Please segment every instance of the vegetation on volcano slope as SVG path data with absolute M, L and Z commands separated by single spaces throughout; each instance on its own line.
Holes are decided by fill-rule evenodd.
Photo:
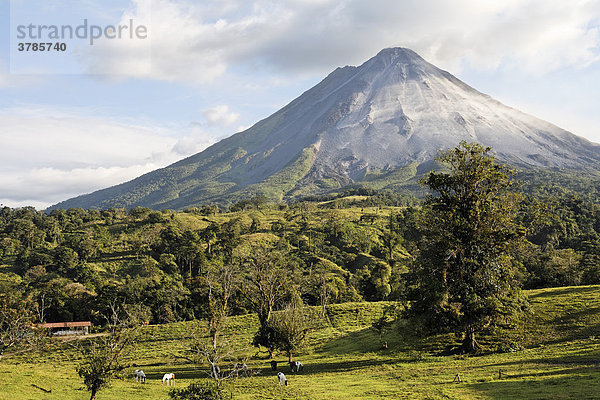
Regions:
M 136 208 L 131 210 L 113 209 L 102 211 L 75 209 L 54 211 L 47 215 L 29 208 L 0 210 L 0 284 L 3 293 L 13 294 L 12 303 L 21 298 L 36 306 L 38 315 L 47 321 L 90 320 L 100 324 L 109 302 L 119 299 L 147 305 L 151 312 L 150 323 L 174 322 L 203 316 L 197 279 L 210 266 L 231 262 L 235 249 L 246 253 L 255 248 L 280 248 L 298 265 L 296 287 L 307 305 L 361 300 L 374 301 L 404 299 L 410 289 L 409 266 L 419 253 L 418 243 L 422 240 L 419 218 L 420 209 L 395 205 L 393 195 L 358 189 L 344 197 L 310 201 L 289 205 L 274 205 L 259 197 L 240 202 L 225 213 L 212 206 L 178 212 Z M 569 196 L 562 198 L 549 198 L 544 201 L 526 197 L 519 205 L 516 222 L 527 229 L 527 244 L 514 252 L 518 268 L 517 277 L 523 288 L 533 288 L 600 283 L 600 206 Z M 233 314 L 247 313 L 251 306 L 239 296 L 232 304 Z M 323 287 L 321 278 L 329 282 L 328 297 L 323 300 L 316 289 Z

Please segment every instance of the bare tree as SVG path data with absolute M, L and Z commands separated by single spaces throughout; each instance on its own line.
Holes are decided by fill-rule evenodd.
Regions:
M 212 343 L 212 348 L 216 350 L 218 343 L 218 337 L 222 329 L 229 311 L 230 300 L 236 289 L 237 270 L 234 265 L 228 264 L 221 266 L 214 266 L 210 268 L 202 280 L 206 290 L 206 302 L 204 307 L 208 328 Z
M 196 364 L 208 366 L 207 375 L 220 387 L 224 381 L 238 378 L 240 374 L 249 374 L 250 372 L 246 364 L 247 359 L 241 359 L 236 355 L 244 352 L 245 348 L 237 348 L 232 342 L 231 338 L 219 331 L 214 337 L 209 327 L 201 326 L 199 321 L 193 329 L 192 345 L 188 350 L 192 357 L 183 357 Z
M 34 310 L 37 315 L 37 319 L 40 323 L 44 323 L 45 321 L 45 311 L 50 307 L 46 305 L 45 299 L 46 301 L 46 295 L 45 293 L 41 293 L 38 298 L 38 300 L 34 305 Z
M 237 289 L 239 271 L 235 265 L 231 264 L 224 265 L 214 265 L 208 268 L 206 273 L 200 278 L 204 291 L 203 308 L 206 327 L 199 322 L 192 330 L 193 334 L 192 346 L 187 350 L 192 353 L 192 358 L 184 357 L 197 364 L 207 364 L 209 368 L 209 375 L 219 387 L 223 381 L 237 377 L 241 371 L 246 372 L 247 368 L 245 362 L 240 362 L 235 355 L 236 351 L 232 345 L 230 338 L 224 334 L 230 305 L 230 300 Z M 224 372 L 227 365 L 228 371 Z
M 140 308 L 126 307 L 117 307 L 114 303 L 111 307 L 111 314 L 107 318 L 108 333 L 84 344 L 77 345 L 83 356 L 83 360 L 77 368 L 78 375 L 82 377 L 87 388 L 91 393 L 90 400 L 95 400 L 98 391 L 109 386 L 112 378 L 122 373 L 127 366 L 125 362 L 126 357 L 130 354 L 143 322 L 146 318 Z

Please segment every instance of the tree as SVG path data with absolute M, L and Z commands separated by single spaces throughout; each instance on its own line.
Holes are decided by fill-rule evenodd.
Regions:
M 222 381 L 237 377 L 241 365 L 234 355 L 234 348 L 229 339 L 224 333 L 230 308 L 230 301 L 236 289 L 238 271 L 235 265 L 229 264 L 221 265 L 217 264 L 208 266 L 206 273 L 202 276 L 195 279 L 199 288 L 202 317 L 206 319 L 206 326 L 197 324 L 193 331 L 193 342 L 190 350 L 193 356 L 189 360 L 195 363 L 206 363 L 209 367 L 209 374 L 219 388 Z M 221 368 L 225 362 L 230 362 L 233 368 L 226 374 L 221 372 Z
M 176 254 L 182 261 L 182 265 L 187 266 L 187 273 L 189 278 L 198 273 L 205 261 L 202 247 L 200 237 L 197 232 L 188 230 L 183 232 Z
M 329 260 L 323 259 L 316 259 L 311 261 L 312 267 L 306 280 L 305 296 L 315 304 L 320 304 L 321 308 L 321 317 L 325 318 L 327 314 L 327 307 L 331 301 L 338 301 L 341 299 L 348 301 L 357 300 L 347 297 L 349 290 L 346 280 L 350 273 Z
M 139 329 L 147 318 L 140 312 L 131 308 L 120 309 L 113 305 L 112 314 L 108 319 L 108 334 L 91 341 L 87 347 L 81 346 L 80 350 L 83 356 L 83 360 L 77 368 L 78 375 L 83 378 L 84 383 L 91 394 L 90 400 L 95 400 L 97 392 L 109 385 L 113 377 L 121 373 L 126 367 L 124 360 L 135 342 Z
M 481 348 L 476 340 L 476 333 L 509 317 L 517 311 L 519 294 L 515 277 L 515 265 L 511 251 L 523 240 L 524 230 L 514 222 L 515 204 L 518 197 L 509 191 L 512 171 L 503 165 L 497 164 L 488 147 L 462 142 L 458 147 L 441 153 L 438 160 L 447 166 L 449 172 L 432 172 L 421 182 L 438 195 L 427 198 L 422 211 L 421 222 L 424 235 L 413 271 L 417 286 L 417 295 L 411 309 L 414 314 L 423 316 L 429 328 L 455 329 L 464 333 L 464 338 L 461 348 L 462 352 L 473 352 Z
M 211 266 L 211 268 L 201 279 L 205 292 L 204 313 L 207 321 L 209 334 L 211 338 L 212 348 L 216 350 L 218 337 L 221 332 L 227 316 L 229 312 L 230 300 L 236 288 L 235 283 L 237 272 L 236 268 L 232 264 L 220 266 Z
M 31 302 L 28 299 L 20 297 L 20 292 L 16 295 L 9 296 L 10 292 L 6 295 L 0 296 L 0 356 L 6 350 L 14 346 L 34 344 L 38 338 L 37 331 L 34 327 L 35 316 Z
M 220 227 L 216 222 L 211 222 L 209 226 L 200 231 L 200 238 L 206 243 L 207 247 L 207 254 L 210 258 L 212 255 L 212 245 L 217 239 L 218 235 L 220 231 Z
M 289 362 L 293 362 L 293 353 L 301 347 L 306 337 L 310 330 L 309 323 L 309 319 L 305 312 L 305 308 L 299 295 L 296 294 L 283 310 L 273 315 L 269 323 L 274 332 L 274 347 L 287 353 Z
M 387 349 L 388 347 L 387 341 L 383 341 L 383 337 L 396 321 L 397 316 L 399 312 L 399 308 L 397 304 L 389 304 L 384 307 L 381 317 L 373 322 L 371 327 L 378 335 L 379 340 L 383 348 Z
M 258 247 L 253 249 L 253 254 L 236 254 L 241 258 L 244 277 L 242 284 L 242 292 L 253 310 L 257 313 L 260 325 L 254 341 L 254 345 L 267 347 L 271 356 L 274 349 L 274 343 L 273 330 L 269 323 L 273 309 L 284 299 L 295 272 L 297 264 L 288 252 L 268 248 Z
M 193 363 L 200 364 L 207 364 L 209 368 L 208 375 L 215 383 L 219 388 L 224 381 L 237 378 L 243 364 L 235 355 L 246 350 L 246 348 L 237 348 L 227 335 L 220 331 L 218 331 L 216 336 L 213 336 L 208 327 L 203 326 L 197 322 L 192 332 L 192 343 L 186 352 L 191 354 L 191 358 L 186 357 L 182 357 Z M 231 367 L 228 372 L 225 372 L 224 367 L 226 363 Z M 223 367 L 223 372 L 220 368 Z
M 250 199 L 251 203 L 256 209 L 257 210 L 259 210 L 268 204 L 268 198 L 264 195 L 257 195 Z
M 387 258 L 387 262 L 391 264 L 394 262 L 394 252 L 397 247 L 403 243 L 404 239 L 400 232 L 402 228 L 400 227 L 398 215 L 392 212 L 389 216 L 388 229 L 383 232 L 381 236 L 381 240 L 386 253 Z
M 76 267 L 79 262 L 79 258 L 77 253 L 72 248 L 63 246 L 57 246 L 53 253 L 54 258 L 55 270 L 57 272 L 62 276 L 72 275 L 72 274 Z

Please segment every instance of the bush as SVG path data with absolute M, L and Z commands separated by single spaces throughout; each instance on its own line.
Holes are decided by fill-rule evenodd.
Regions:
M 226 398 L 221 388 L 216 385 L 216 383 L 208 381 L 209 382 L 203 382 L 193 383 L 183 389 L 172 389 L 169 393 L 170 398 L 176 400 L 225 400 Z

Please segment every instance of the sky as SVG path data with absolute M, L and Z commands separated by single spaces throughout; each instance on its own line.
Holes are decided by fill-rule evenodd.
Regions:
M 42 209 L 63 200 L 123 182 L 196 153 L 219 140 L 255 124 L 303 93 L 339 66 L 359 65 L 386 47 L 407 47 L 470 85 L 508 105 L 548 121 L 600 144 L 600 0 L 289 0 L 0 0 L 0 204 L 12 207 L 32 206 Z M 65 51 L 18 51 L 19 43 L 44 42 L 65 43 Z M 50 36 L 51 26 L 80 28 L 80 37 L 68 37 L 68 29 Z

